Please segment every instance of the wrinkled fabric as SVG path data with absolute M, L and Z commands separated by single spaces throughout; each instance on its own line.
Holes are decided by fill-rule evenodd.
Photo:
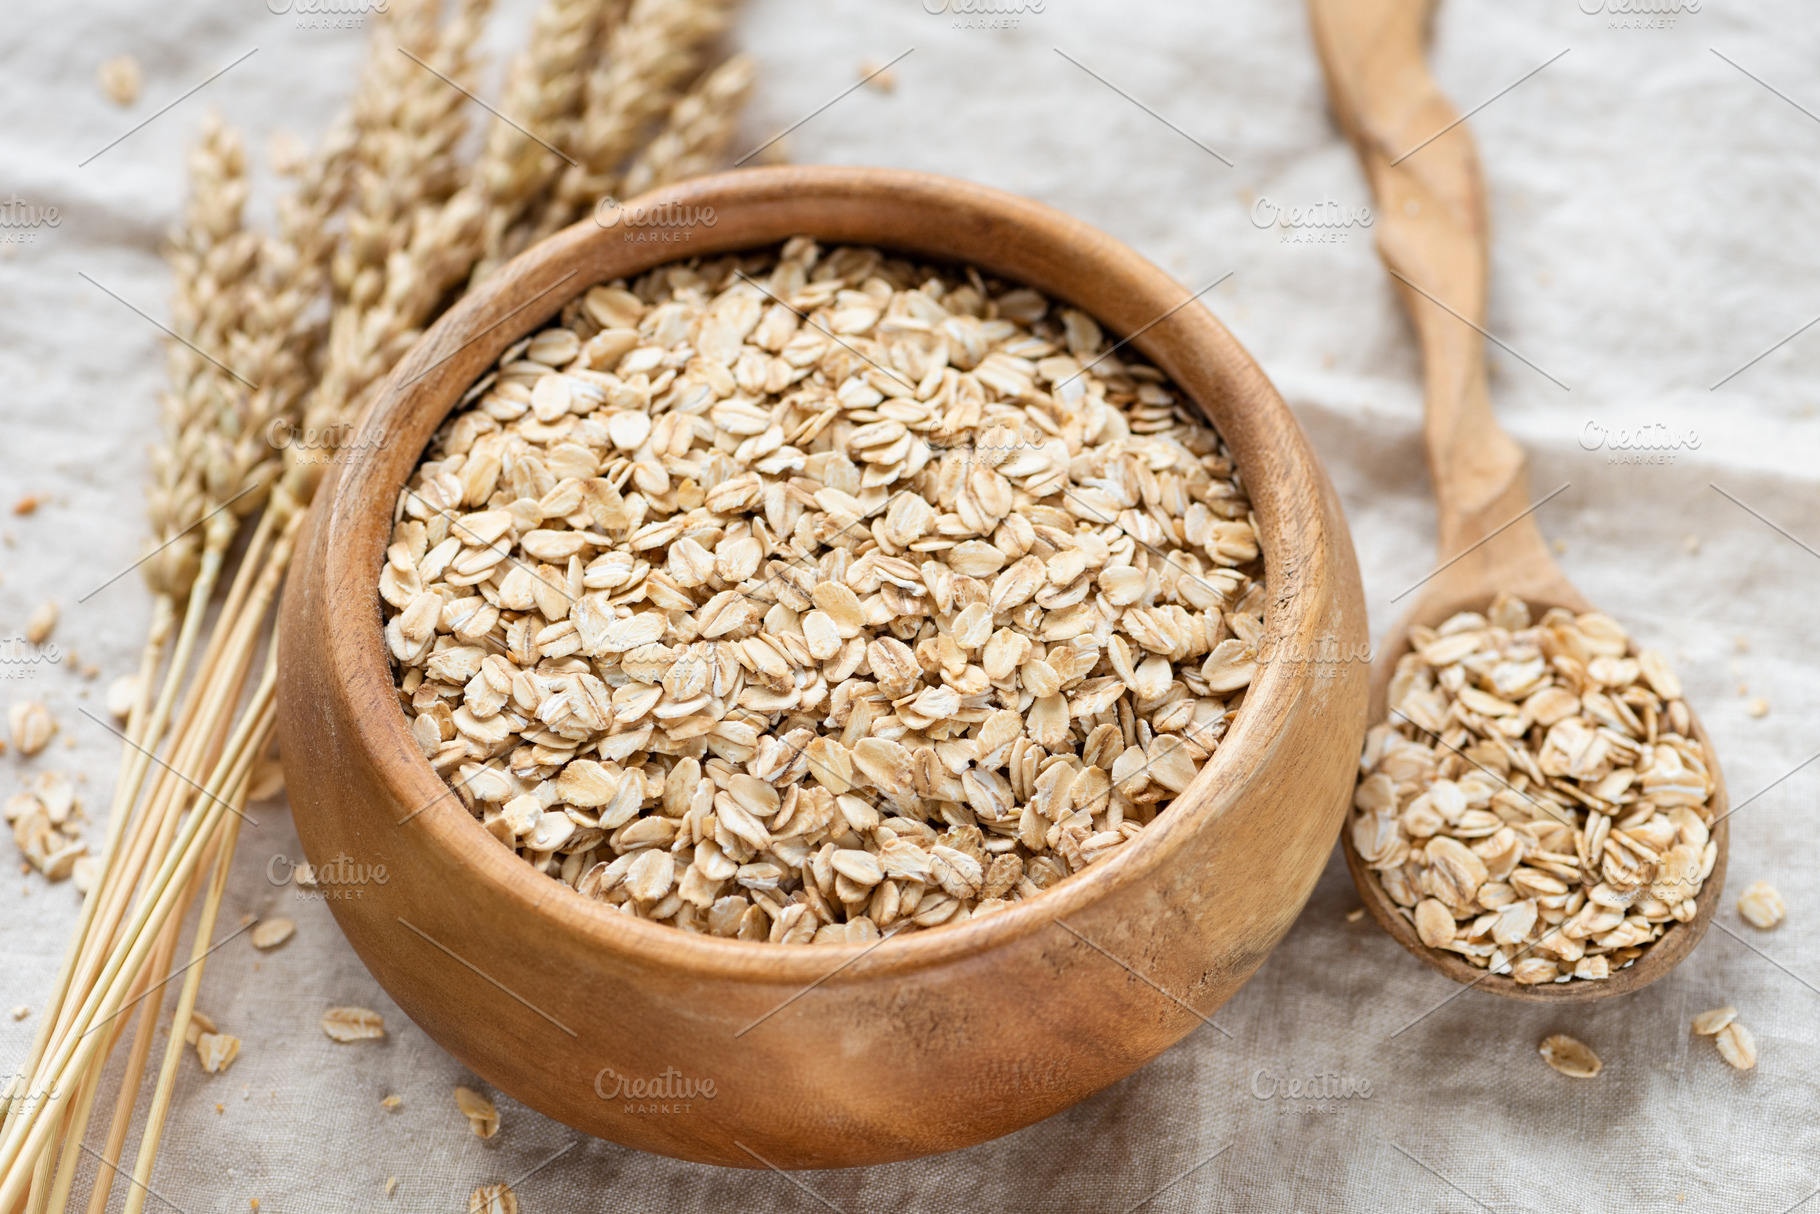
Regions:
M 482 1183 L 514 1182 L 524 1211 L 782 1209 L 1268 1211 L 1787 1209 L 1819 1185 L 1820 955 L 1814 764 L 1820 672 L 1809 623 L 1820 580 L 1818 330 L 1792 335 L 1820 311 L 1820 243 L 1811 239 L 1820 124 L 1745 71 L 1814 110 L 1815 23 L 1795 0 L 1640 15 L 1616 0 L 1516 7 L 1448 0 L 1436 20 L 1435 73 L 1464 112 L 1568 47 L 1567 54 L 1473 115 L 1493 216 L 1491 393 L 1502 420 L 1530 453 L 1533 495 L 1569 486 L 1536 514 L 1576 586 L 1673 660 L 1718 747 L 1735 806 L 1729 880 L 1714 930 L 1678 972 L 1635 997 L 1570 1008 L 1518 1004 L 1451 985 L 1350 910 L 1359 904 L 1337 852 L 1294 930 L 1219 1017 L 1143 1070 L 1064 1113 L 1000 1141 L 938 1158 L 799 1178 L 691 1166 L 587 1139 L 502 1097 L 499 1136 L 475 1138 L 451 1096 L 471 1076 L 407 1021 L 363 969 L 322 904 L 281 881 L 300 852 L 282 800 L 258 806 L 240 844 L 219 935 L 248 913 L 294 917 L 297 936 L 266 955 L 240 937 L 209 958 L 199 1006 L 245 1044 L 229 1071 L 210 1077 L 187 1056 L 152 1188 L 182 1211 L 452 1210 Z M 1287 3 L 999 4 L 753 0 L 733 39 L 760 59 L 759 90 L 740 134 L 741 152 L 800 120 L 894 54 L 895 92 L 860 88 L 806 120 L 783 141 L 796 161 L 904 166 L 971 178 L 1046 201 L 1124 239 L 1196 291 L 1230 272 L 1204 299 L 1266 368 L 1320 451 L 1348 512 L 1378 637 L 1433 563 L 1433 517 L 1420 437 L 1420 359 L 1372 244 L 1367 186 L 1330 120 L 1301 8 Z M 181 208 L 183 155 L 210 105 L 244 128 L 259 171 L 255 215 L 271 214 L 264 139 L 279 126 L 313 137 L 351 91 L 363 34 L 310 26 L 286 4 L 149 5 L 13 0 L 0 75 L 0 188 L 17 201 L 0 255 L 0 408 L 6 422 L 0 505 L 41 493 L 35 514 L 0 516 L 0 631 L 15 634 L 41 599 L 60 601 L 59 662 L 6 664 L 0 697 L 44 699 L 63 731 L 36 760 L 1 759 L 0 794 L 38 768 L 77 773 L 97 845 L 120 744 L 91 721 L 107 681 L 134 668 L 150 604 L 137 572 L 96 590 L 141 552 L 145 459 L 164 377 L 157 329 L 100 288 L 167 324 L 169 278 L 156 253 Z M 0 1071 L 23 1059 L 77 911 L 73 889 L 30 874 L 0 881 L 0 1007 L 29 1006 L 28 1019 L 0 1018 Z M 1758 1069 L 1733 1072 L 1689 1020 L 1727 1002 L 1757 1036 Z M 1606 1064 L 1596 1080 L 1568 1080 L 1541 1063 L 1536 1045 L 1555 1031 L 1585 1039 Z M 129 110 L 106 102 L 93 76 L 100 59 L 124 50 L 140 58 L 146 84 Z M 383 1011 L 386 1040 L 340 1046 L 316 1026 L 336 1003 Z M 1737 916 L 1736 894 L 1759 878 L 1782 890 L 1788 922 L 1762 933 Z M 97 151 L 253 47 L 257 53 L 97 156 Z M 495 21 L 494 50 L 516 45 L 529 5 L 515 2 Z M 86 1141 L 103 1142 L 117 1064 Z

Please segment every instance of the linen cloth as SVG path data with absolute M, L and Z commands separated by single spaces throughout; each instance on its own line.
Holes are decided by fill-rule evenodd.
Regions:
M 1140 1072 L 1049 1121 L 968 1151 L 890 1166 L 794 1176 L 697 1167 L 587 1139 L 502 1097 L 503 1131 L 483 1143 L 454 1108 L 451 1087 L 474 1079 L 406 1020 L 363 969 L 323 905 L 267 881 L 270 858 L 301 855 L 282 800 L 262 805 L 242 839 L 223 916 L 288 914 L 297 936 L 266 955 L 241 938 L 210 957 L 199 1006 L 246 1044 L 230 1071 L 211 1077 L 186 1057 L 149 1204 L 184 1211 L 457 1210 L 480 1183 L 513 1181 L 523 1210 L 1149 1210 L 1154 1211 L 1787 1210 L 1820 1186 L 1820 904 L 1816 853 L 1820 674 L 1811 621 L 1820 583 L 1818 332 L 1795 333 L 1820 311 L 1820 120 L 1811 71 L 1820 31 L 1798 0 L 1688 4 L 1672 15 L 1635 15 L 1622 0 L 1523 4 L 1446 0 L 1435 25 L 1434 70 L 1462 112 L 1570 49 L 1473 115 L 1493 214 L 1491 391 L 1502 420 L 1529 451 L 1534 495 L 1570 485 L 1537 514 L 1571 579 L 1644 642 L 1670 654 L 1719 749 L 1735 807 L 1729 885 L 1713 931 L 1677 972 L 1637 996 L 1569 1009 L 1522 1005 L 1453 986 L 1350 911 L 1359 904 L 1337 851 L 1294 930 L 1219 1017 Z M 1277 0 L 1028 3 L 1016 14 L 929 12 L 938 0 L 752 0 L 731 40 L 761 61 L 742 150 L 801 120 L 785 141 L 796 161 L 904 166 L 967 177 L 1049 202 L 1125 240 L 1196 290 L 1231 272 L 1205 300 L 1260 361 L 1311 436 L 1345 501 L 1379 637 L 1400 593 L 1431 569 L 1433 515 L 1420 442 L 1420 359 L 1365 226 L 1259 226 L 1330 201 L 1327 217 L 1370 205 L 1354 156 L 1330 123 L 1302 7 Z M 40 600 L 59 600 L 61 662 L 7 665 L 0 697 L 44 699 L 63 731 L 37 759 L 0 758 L 0 795 L 36 769 L 75 773 L 92 818 L 102 815 L 121 748 L 92 721 L 108 679 L 134 668 L 149 604 L 136 572 L 99 588 L 138 556 L 144 530 L 141 488 L 163 377 L 159 330 L 118 300 L 164 322 L 170 281 L 157 251 L 181 209 L 183 156 L 210 105 L 244 129 L 255 154 L 278 127 L 312 138 L 351 92 L 364 31 L 309 27 L 282 4 L 12 0 L 0 51 L 0 191 L 59 220 L 5 229 L 0 264 L 0 505 L 41 494 L 35 514 L 0 516 L 0 631 L 14 636 Z M 72 886 L 9 873 L 0 883 L 0 1007 L 27 1006 L 26 1019 L 0 1018 L 0 1072 L 23 1059 L 78 907 Z M 1730 1002 L 1758 1038 L 1758 1069 L 1733 1072 L 1689 1019 Z M 1590 1042 L 1606 1063 L 1597 1080 L 1570 1081 L 1539 1061 L 1539 1039 L 1562 1030 Z M 364 1004 L 387 1014 L 384 1042 L 338 1046 L 316 1024 L 331 1004 Z M 94 83 L 99 60 L 122 51 L 145 67 L 142 98 L 117 109 Z M 1783 891 L 1788 922 L 1762 933 L 1737 916 L 1736 893 L 1761 878 Z M 489 98 L 530 9 L 520 1 L 494 18 Z M 1653 427 L 1696 439 L 1638 462 L 1612 436 Z M 892 93 L 864 87 L 822 108 L 873 64 L 903 53 Z M 87 1137 L 104 1138 L 110 1087 Z M 257 49 L 192 97 L 185 90 Z

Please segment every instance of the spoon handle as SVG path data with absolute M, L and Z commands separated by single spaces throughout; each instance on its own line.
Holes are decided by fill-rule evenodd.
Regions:
M 1498 534 L 1457 576 L 1482 580 L 1496 567 L 1542 561 L 1535 573 L 1545 576 L 1553 567 L 1532 518 L 1511 522 L 1529 509 L 1525 454 L 1497 423 L 1489 399 L 1483 338 L 1488 272 L 1488 235 L 1484 184 L 1472 135 L 1427 69 L 1423 56 L 1434 0 L 1309 0 L 1311 21 L 1333 111 L 1361 159 L 1376 203 L 1377 246 L 1419 337 L 1425 372 L 1425 440 L 1437 505 L 1440 558 L 1447 562 Z

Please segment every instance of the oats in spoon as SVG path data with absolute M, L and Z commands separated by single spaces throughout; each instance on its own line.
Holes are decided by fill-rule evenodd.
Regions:
M 1484 613 L 1460 613 L 1436 628 L 1412 628 L 1410 653 L 1401 659 L 1388 689 L 1389 720 L 1368 732 L 1350 829 L 1352 844 L 1425 943 L 1524 984 L 1602 979 L 1631 962 L 1672 924 L 1694 918 L 1697 897 L 1718 856 L 1709 834 L 1713 785 L 1677 679 L 1660 653 L 1634 650 L 1624 629 L 1604 614 L 1551 610 L 1533 624 L 1526 604 L 1503 595 Z

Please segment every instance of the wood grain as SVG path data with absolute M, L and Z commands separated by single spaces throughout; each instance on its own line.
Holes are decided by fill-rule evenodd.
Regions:
M 1378 249 L 1418 335 L 1425 375 L 1425 439 L 1438 516 L 1438 570 L 1382 643 L 1372 672 L 1371 721 L 1384 720 L 1386 689 L 1415 624 L 1436 625 L 1462 610 L 1483 610 L 1500 590 L 1515 594 L 1541 610 L 1557 605 L 1579 613 L 1592 608 L 1557 566 L 1536 523 L 1523 450 L 1498 425 L 1490 401 L 1484 346 L 1489 247 L 1484 183 L 1472 134 L 1427 70 L 1424 55 L 1434 0 L 1310 0 L 1311 21 L 1333 112 L 1359 156 L 1374 195 Z M 1696 717 L 1693 728 L 1718 787 L 1712 802 L 1719 859 L 1698 900 L 1697 917 L 1673 926 L 1636 961 L 1604 981 L 1528 986 L 1477 968 L 1451 952 L 1426 948 L 1343 834 L 1348 865 L 1372 918 L 1423 961 L 1460 982 L 1503 996 L 1534 1001 L 1564 1002 L 1605 998 L 1640 989 L 1673 969 L 1700 941 L 1722 894 L 1729 838 L 1727 794 L 1715 751 Z
M 645 1150 L 731 1167 L 842 1167 L 900 1160 L 979 1143 L 1049 1116 L 1139 1068 L 1203 1022 L 1243 984 L 1291 925 L 1326 862 L 1349 800 L 1365 716 L 1367 672 L 1362 663 L 1263 665 L 1233 730 L 1190 788 L 1122 854 L 1036 899 L 957 927 L 861 946 L 775 946 L 712 938 L 627 918 L 534 871 L 487 836 L 419 753 L 397 701 L 382 641 L 377 583 L 396 494 L 457 397 L 501 352 L 587 287 L 681 256 L 758 248 L 801 232 L 977 265 L 1085 308 L 1115 334 L 1147 329 L 1135 343 L 1204 410 L 1230 443 L 1255 505 L 1266 559 L 1266 643 L 1276 653 L 1359 652 L 1367 632 L 1356 562 L 1337 500 L 1307 441 L 1261 370 L 1211 314 L 1182 287 L 1113 239 L 1042 205 L 959 181 L 902 171 L 780 167 L 722 174 L 661 192 L 662 200 L 715 211 L 684 246 L 637 243 L 586 221 L 527 251 L 458 303 L 409 353 L 359 424 L 355 460 L 336 469 L 317 499 L 284 602 L 280 736 L 296 822 L 311 861 L 383 864 L 388 878 L 329 904 L 366 965 L 412 1019 L 476 1073 L 521 1101 L 580 1130 Z M 621 1077 L 649 1079 L 670 1070 L 716 1085 L 685 1112 L 658 1115 L 599 1095 Z

